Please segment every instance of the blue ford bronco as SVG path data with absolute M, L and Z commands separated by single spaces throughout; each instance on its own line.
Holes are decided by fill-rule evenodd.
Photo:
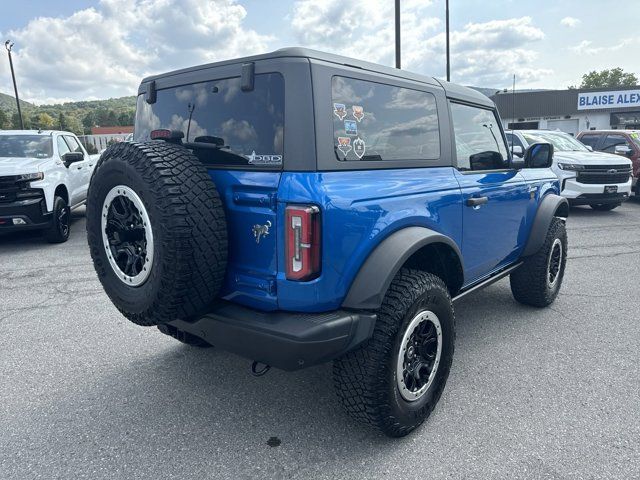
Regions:
M 112 145 L 101 156 L 90 183 L 87 216 L 88 241 L 96 272 L 108 296 L 124 316 L 138 325 L 153 326 L 187 344 L 218 347 L 252 359 L 254 374 L 264 373 L 271 366 L 290 371 L 332 361 L 336 392 L 349 414 L 393 436 L 404 436 L 426 420 L 442 394 L 452 364 L 455 334 L 453 302 L 508 275 L 515 300 L 541 308 L 554 302 L 562 283 L 567 253 L 565 222 L 569 209 L 550 168 L 554 148 L 545 142 L 531 145 L 520 160 L 510 156 L 495 104 L 476 91 L 417 74 L 311 50 L 292 48 L 266 54 L 189 68 L 143 79 L 139 89 L 134 141 Z

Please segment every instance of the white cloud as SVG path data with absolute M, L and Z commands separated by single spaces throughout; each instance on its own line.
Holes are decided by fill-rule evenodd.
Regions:
M 454 82 L 479 86 L 499 87 L 509 83 L 513 73 L 517 73 L 519 85 L 525 85 L 534 82 L 552 73 L 550 69 L 535 65 L 538 55 L 529 45 L 543 40 L 545 36 L 542 30 L 534 25 L 530 16 L 479 23 L 469 23 L 459 30 L 450 32 L 452 76 Z M 346 9 L 342 0 L 299 0 L 294 7 L 292 26 L 297 38 L 303 43 L 323 50 L 327 50 L 366 60 L 392 65 L 394 56 L 394 24 L 388 19 L 393 18 L 393 2 L 384 1 L 355 2 Z M 445 37 L 440 20 L 431 16 L 429 8 L 431 2 L 402 2 L 402 67 L 443 78 L 445 69 Z
M 40 100 L 103 98 L 135 94 L 140 80 L 144 75 L 166 71 L 177 68 L 265 51 L 271 39 L 243 25 L 247 10 L 235 0 L 102 0 L 98 7 L 81 10 L 68 17 L 37 17 L 23 28 L 4 33 L 15 41 L 14 58 L 21 94 L 24 99 Z M 10 85 L 5 84 L 3 90 L 9 91 Z
M 640 37 L 635 37 L 631 38 L 626 38 L 615 44 L 607 46 L 606 45 L 594 46 L 594 42 L 587 40 L 583 40 L 578 44 L 567 48 L 573 52 L 582 55 L 588 55 L 593 56 L 605 53 L 611 53 L 620 51 L 626 47 L 630 49 L 630 51 L 635 51 L 640 45 Z
M 567 27 L 571 28 L 575 27 L 581 23 L 581 20 L 578 19 L 574 17 L 567 16 L 560 20 L 560 24 Z
M 369 61 L 391 65 L 394 61 L 394 44 L 393 2 L 382 0 L 370 0 L 366 2 L 350 2 L 347 7 L 342 0 L 299 0 L 294 5 L 292 19 L 292 27 L 295 37 L 305 46 L 326 50 Z M 441 25 L 440 19 L 429 15 L 428 11 L 431 1 L 408 0 L 403 2 L 401 11 L 402 35 L 403 65 L 411 66 L 417 59 L 416 52 L 420 51 L 421 44 L 427 40 L 432 32 Z

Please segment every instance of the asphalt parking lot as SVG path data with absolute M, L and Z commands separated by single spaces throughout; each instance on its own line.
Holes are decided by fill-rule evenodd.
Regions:
M 445 394 L 428 422 L 410 437 L 394 441 L 352 421 L 342 410 L 333 392 L 329 364 L 292 374 L 273 370 L 262 378 L 251 377 L 248 360 L 217 350 L 186 347 L 150 328 L 137 327 L 125 320 L 110 303 L 95 276 L 86 245 L 84 211 L 75 212 L 69 243 L 51 246 L 38 236 L 19 234 L 0 239 L 0 479 L 153 478 L 299 478 L 639 478 L 640 462 L 640 201 L 632 200 L 613 212 L 595 212 L 587 208 L 574 208 L 568 221 L 570 257 L 562 293 L 552 308 L 537 311 L 514 302 L 506 279 L 458 303 L 456 355 Z

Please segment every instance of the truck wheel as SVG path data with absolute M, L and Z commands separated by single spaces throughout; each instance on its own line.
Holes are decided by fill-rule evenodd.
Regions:
M 45 239 L 50 243 L 63 243 L 68 240 L 70 233 L 70 210 L 64 198 L 57 196 L 54 199 L 52 218 L 52 222 L 49 228 L 46 229 L 44 233 Z
M 548 231 L 544 244 L 537 253 L 525 259 L 524 264 L 510 275 L 510 283 L 513 296 L 520 303 L 537 307 L 545 307 L 553 303 L 559 292 L 563 279 L 567 257 L 567 236 L 565 223 L 560 219 L 554 217 Z
M 590 204 L 591 208 L 597 211 L 610 211 L 620 206 L 621 204 L 617 203 L 619 204 Z
M 373 335 L 364 346 L 336 360 L 333 367 L 334 382 L 337 393 L 348 413 L 357 419 L 376 427 L 388 436 L 399 437 L 406 435 L 419 426 L 430 414 L 440 398 L 448 377 L 454 352 L 455 330 L 454 313 L 450 295 L 443 281 L 435 275 L 415 270 L 402 269 L 391 283 L 379 311 Z
M 172 337 L 182 343 L 191 346 L 203 348 L 207 348 L 213 346 L 201 338 L 200 338 L 187 332 L 180 330 L 175 327 L 171 325 L 166 324 L 162 324 L 157 326 L 160 332 L 164 334 Z
M 189 150 L 160 140 L 141 144 L 124 142 L 110 146 L 102 155 L 95 169 L 88 193 L 87 210 L 87 229 L 90 251 L 98 277 L 111 300 L 124 316 L 136 324 L 147 326 L 161 324 L 180 318 L 184 319 L 203 313 L 218 295 L 225 273 L 227 257 L 227 235 L 224 211 L 217 191 L 205 168 Z

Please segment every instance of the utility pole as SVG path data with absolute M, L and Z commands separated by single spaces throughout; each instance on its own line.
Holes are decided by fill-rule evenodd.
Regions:
M 16 102 L 20 124 L 20 128 L 24 131 L 24 126 L 18 94 L 17 86 L 16 82 L 14 69 L 13 65 L 12 60 L 11 50 L 14 44 L 14 43 L 8 40 L 4 43 L 8 53 L 10 67 L 14 89 Z
M 450 38 L 449 15 L 449 0 L 446 0 L 446 78 L 449 83 L 450 81 Z
M 400 28 L 400 0 L 395 0 L 395 66 L 397 69 L 401 69 L 401 51 Z

